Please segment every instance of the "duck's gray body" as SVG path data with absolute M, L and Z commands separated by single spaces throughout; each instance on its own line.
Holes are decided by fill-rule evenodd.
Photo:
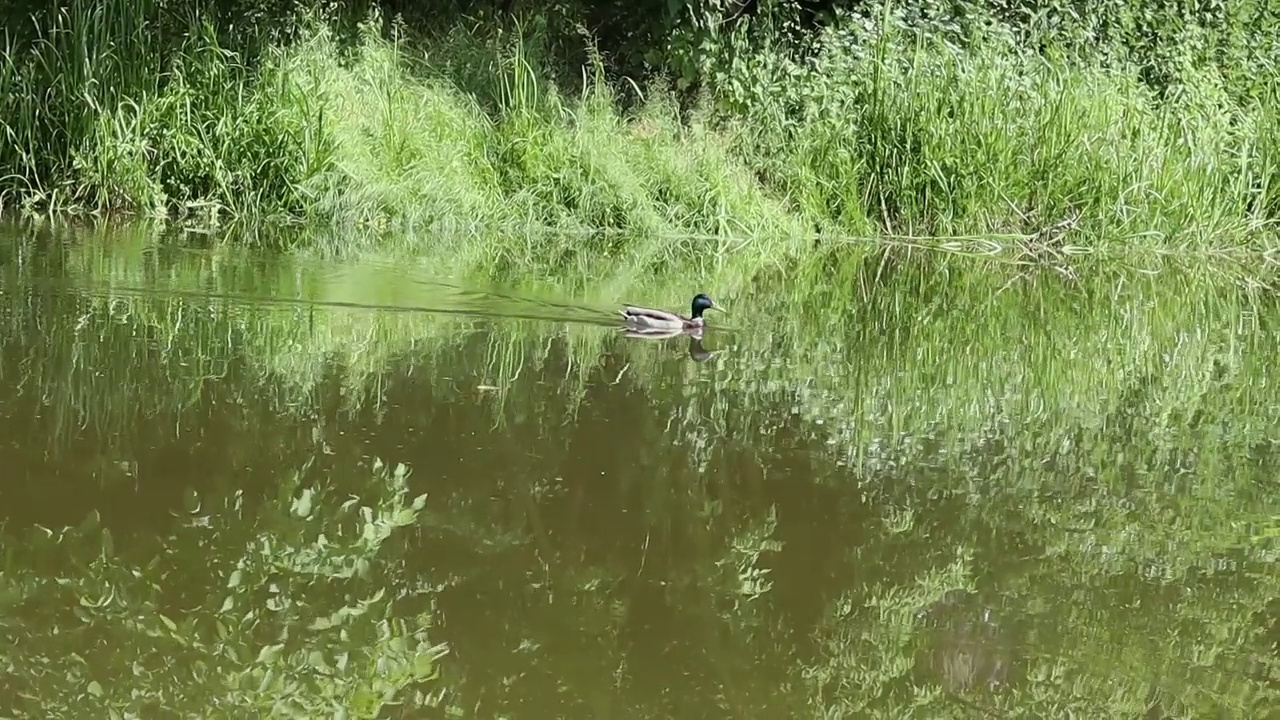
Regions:
M 619 312 L 629 326 L 639 328 L 661 330 L 677 330 L 702 327 L 705 323 L 701 317 L 695 318 L 686 318 L 677 314 L 661 310 L 640 307 L 626 306 Z
M 705 327 L 705 322 L 702 315 L 705 310 L 714 309 L 723 311 L 706 295 L 701 293 L 694 297 L 691 306 L 691 315 L 687 317 L 663 310 L 636 306 L 624 306 L 619 312 L 629 328 L 644 330 L 685 330 Z

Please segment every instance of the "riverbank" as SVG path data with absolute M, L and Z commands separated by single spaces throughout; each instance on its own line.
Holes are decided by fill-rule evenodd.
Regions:
M 1228 91 L 1213 69 L 1175 67 L 1160 94 L 1143 80 L 1145 67 L 1033 51 L 1011 33 L 990 29 L 960 47 L 886 23 L 873 28 L 835 25 L 818 36 L 805 62 L 763 47 L 690 113 L 662 85 L 634 89 L 643 99 L 623 97 L 599 65 L 586 68 L 582 94 L 566 97 L 549 80 L 535 30 L 515 38 L 458 29 L 427 44 L 389 39 L 370 21 L 353 47 L 344 46 L 323 23 L 308 25 L 296 41 L 267 48 L 251 67 L 221 47 L 212 26 L 197 27 L 165 77 L 139 96 L 73 108 L 78 88 L 97 88 L 95 73 L 132 71 L 122 55 L 66 63 L 72 44 L 40 46 L 33 59 L 8 57 L 0 82 L 7 85 L 6 134 L 19 140 L 0 157 L 3 206 L 20 212 L 154 215 L 208 225 L 233 219 L 332 225 L 357 245 L 406 226 L 497 274 L 515 268 L 586 272 L 601 262 L 647 268 L 748 252 L 756 269 L 858 247 L 851 239 L 888 236 L 985 252 L 1005 250 L 1025 261 L 1066 266 L 1078 252 L 1136 247 L 1188 251 L 1273 248 L 1272 226 L 1280 209 L 1280 125 L 1274 103 Z M 37 62 L 74 67 L 42 107 Z

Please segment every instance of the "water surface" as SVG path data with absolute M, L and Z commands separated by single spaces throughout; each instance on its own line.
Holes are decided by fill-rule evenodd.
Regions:
M 984 717 L 1274 717 L 1280 703 L 1277 436 L 1280 427 L 1274 302 L 1202 272 L 1114 273 L 1087 281 L 999 283 L 904 269 L 848 303 L 810 304 L 796 287 L 730 295 L 732 314 L 698 340 L 640 341 L 619 336 L 600 300 L 479 285 L 396 260 L 321 261 L 154 240 L 130 229 L 73 232 L 0 228 L 0 503 L 5 553 L 0 616 L 7 647 L 0 705 L 12 717 L 304 716 L 533 718 Z

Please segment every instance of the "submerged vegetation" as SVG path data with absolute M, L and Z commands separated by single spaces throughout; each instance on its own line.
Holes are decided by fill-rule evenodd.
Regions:
M 448 6 L 355 18 L 350 10 L 274 9 L 287 31 L 243 38 L 232 28 L 251 11 L 233 2 L 206 16 L 176 12 L 173 3 L 69 0 L 60 9 L 39 11 L 27 34 L 7 35 L 0 63 L 0 198 L 26 211 L 123 211 L 213 219 L 271 217 L 336 224 L 366 239 L 395 224 L 430 231 L 484 230 L 485 242 L 458 245 L 492 271 L 513 267 L 564 270 L 601 257 L 642 267 L 674 257 L 727 254 L 750 241 L 754 268 L 849 248 L 849 238 L 887 235 L 922 238 L 1063 264 L 1074 252 L 1120 247 L 1196 250 L 1272 247 L 1271 228 L 1280 211 L 1280 119 L 1276 78 L 1277 20 L 1266 3 L 1230 3 L 1230 9 L 1191 12 L 1138 0 L 1080 21 L 1065 3 L 1036 14 L 1010 11 L 1006 3 L 923 6 L 759 3 L 757 7 L 708 1 L 650 8 L 655 19 L 622 34 L 621 23 L 645 15 L 611 6 L 556 3 L 522 10 L 516 19 L 482 5 L 471 21 Z

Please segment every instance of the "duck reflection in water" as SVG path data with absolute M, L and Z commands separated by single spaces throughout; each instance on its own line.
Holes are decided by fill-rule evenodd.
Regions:
M 625 337 L 646 340 L 664 340 L 676 337 L 683 336 L 688 337 L 688 353 L 690 358 L 696 362 L 703 362 L 722 352 L 721 350 L 707 350 L 702 343 L 702 333 L 698 331 L 691 332 L 687 330 L 662 330 L 664 331 L 623 329 L 622 333 Z

